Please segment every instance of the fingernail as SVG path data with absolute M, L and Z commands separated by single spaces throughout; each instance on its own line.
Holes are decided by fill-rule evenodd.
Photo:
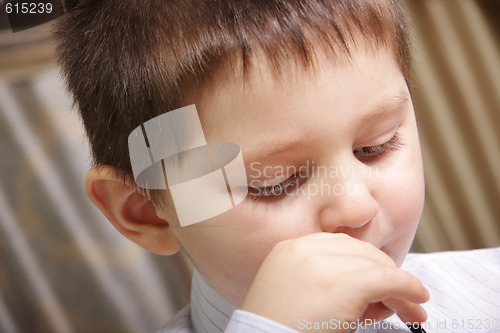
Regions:
M 428 301 L 430 299 L 430 295 L 429 291 L 425 288 L 424 287 L 425 293 L 426 296 L 425 296 Z
M 420 310 L 423 317 L 424 318 L 426 319 L 423 321 L 426 321 L 428 317 L 427 314 L 427 313 L 423 307 L 421 306 L 420 305 Z

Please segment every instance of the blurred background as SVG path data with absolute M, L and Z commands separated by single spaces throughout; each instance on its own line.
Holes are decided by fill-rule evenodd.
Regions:
M 81 125 L 56 68 L 49 24 L 12 34 L 3 6 L 0 1 L 0 332 L 47 332 L 54 333 L 89 332 L 151 332 L 159 327 L 188 302 L 191 267 L 182 253 L 172 257 L 162 257 L 149 254 L 120 235 L 85 196 L 83 183 L 90 164 L 89 153 Z M 413 248 L 415 252 L 458 250 L 500 246 L 500 0 L 405 0 L 405 4 L 413 25 L 415 66 L 412 90 L 421 139 L 426 175 L 426 205 Z

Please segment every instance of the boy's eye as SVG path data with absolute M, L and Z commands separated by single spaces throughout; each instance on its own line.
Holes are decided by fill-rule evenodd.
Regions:
M 264 200 L 273 200 L 279 199 L 287 195 L 293 194 L 306 180 L 306 176 L 302 175 L 300 172 L 296 172 L 286 180 L 278 184 L 268 186 L 264 187 L 248 187 L 248 192 L 252 199 L 253 200 L 261 199 Z
M 392 151 L 396 151 L 402 147 L 402 143 L 397 132 L 390 140 L 385 143 L 380 145 L 363 147 L 357 148 L 353 150 L 353 154 L 361 161 L 368 161 L 373 160 L 383 155 Z

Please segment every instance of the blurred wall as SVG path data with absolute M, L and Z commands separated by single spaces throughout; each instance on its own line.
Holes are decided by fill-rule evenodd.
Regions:
M 90 164 L 88 148 L 80 122 L 60 79 L 54 60 L 48 25 L 13 34 L 6 23 L 5 11 L 0 8 L 0 60 L 0 333 L 40 332 L 49 333 L 93 332 L 152 332 L 168 320 L 177 310 L 188 303 L 190 271 L 182 255 L 167 258 L 150 254 L 119 234 L 87 198 L 84 189 L 84 180 Z
M 415 66 L 412 93 L 420 134 L 426 179 L 426 204 L 414 247 L 423 252 L 451 250 L 460 250 L 500 245 L 500 1 L 446 0 L 406 0 L 404 2 L 413 21 Z
M 55 64 L 47 25 L 14 34 L 8 28 L 4 10 L 0 7 L 0 263 L 0 332 L 148 332 L 158 327 L 188 301 L 190 269 L 181 255 L 167 258 L 150 255 L 119 235 L 89 201 L 84 193 L 83 182 L 89 166 L 89 153 L 79 121 L 59 78 Z M 415 241 L 414 250 L 426 252 L 500 246 L 500 24 L 498 1 L 450 0 L 405 0 L 405 4 L 413 20 L 416 63 L 412 91 L 422 143 L 426 175 L 427 199 L 422 221 Z

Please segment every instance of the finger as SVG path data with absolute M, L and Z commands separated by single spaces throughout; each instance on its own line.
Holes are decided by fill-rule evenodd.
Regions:
M 358 256 L 368 258 L 379 264 L 387 266 L 396 266 L 392 258 L 369 242 L 362 241 L 342 233 L 315 233 L 303 237 L 298 241 L 304 241 L 308 251 L 316 251 L 333 255 L 341 255 Z
M 415 303 L 421 303 L 426 302 L 429 298 L 429 293 L 418 279 L 412 275 L 398 268 L 380 267 L 375 267 L 371 268 L 366 268 L 361 272 L 353 277 L 359 280 L 357 284 L 361 287 L 357 290 L 362 298 L 364 296 L 367 303 L 373 303 L 382 301 L 391 298 L 403 299 Z
M 382 302 L 379 302 L 375 303 L 369 304 L 363 315 L 360 317 L 361 322 L 365 322 L 369 320 L 375 322 L 383 320 L 390 317 L 394 314 L 394 311 L 385 306 Z
M 396 312 L 399 318 L 405 323 L 417 323 L 419 324 L 427 320 L 427 315 L 424 309 L 420 305 L 410 302 L 406 300 L 390 298 L 382 302 L 386 307 L 391 309 Z

